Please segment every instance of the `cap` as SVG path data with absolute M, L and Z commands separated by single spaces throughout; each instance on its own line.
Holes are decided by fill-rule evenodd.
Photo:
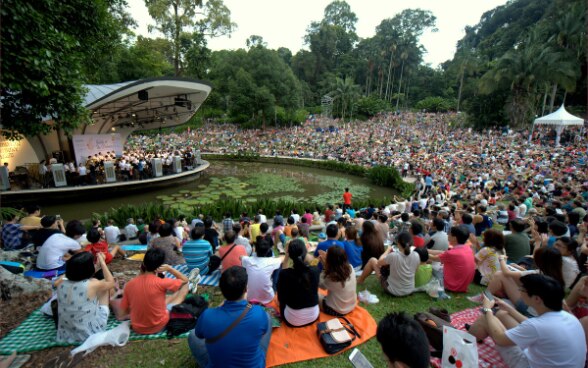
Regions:
M 318 238 L 321 239 L 327 239 L 327 235 L 326 234 L 321 232 L 320 234 L 319 232 Z

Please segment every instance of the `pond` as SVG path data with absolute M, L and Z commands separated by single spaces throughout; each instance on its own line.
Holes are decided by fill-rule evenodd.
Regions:
M 341 197 L 345 187 L 349 187 L 354 199 L 376 199 L 389 198 L 398 193 L 391 189 L 372 185 L 368 179 L 336 172 L 292 165 L 221 161 L 210 161 L 211 165 L 202 175 L 191 182 L 163 189 L 113 198 L 97 198 L 82 202 L 46 206 L 41 210 L 45 214 L 59 214 L 65 219 L 87 219 L 95 212 L 101 213 L 124 204 L 139 205 L 152 201 L 181 206 L 176 199 L 181 198 L 181 202 L 187 205 L 205 204 L 225 199 L 238 199 L 248 202 L 253 202 L 260 198 L 280 199 L 294 201 L 308 201 L 321 204 L 341 202 Z

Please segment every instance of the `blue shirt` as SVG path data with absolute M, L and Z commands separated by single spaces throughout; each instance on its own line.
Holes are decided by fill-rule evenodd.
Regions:
M 347 213 L 352 219 L 355 218 L 356 214 L 356 211 L 352 208 L 347 208 L 346 211 Z
M 254 305 L 244 318 L 223 338 L 212 344 L 206 344 L 210 362 L 206 368 L 222 367 L 243 368 L 257 367 L 264 368 L 266 357 L 260 346 L 261 339 L 271 326 L 269 324 L 267 314 L 260 306 Z M 216 337 L 225 331 L 242 313 L 248 301 L 242 300 L 240 301 L 225 301 L 223 305 L 217 308 L 206 309 L 198 319 L 195 331 L 197 337 L 203 339 Z
M 192 240 L 188 241 L 183 245 L 182 252 L 189 270 L 196 268 L 200 268 L 200 274 L 205 275 L 208 273 L 208 265 L 210 257 L 213 253 L 211 244 L 207 241 L 203 239 L 199 239 L 197 240 Z
M 338 246 L 344 249 L 345 249 L 343 242 L 336 240 L 327 240 L 322 242 L 318 243 L 317 247 L 314 253 L 314 257 L 317 258 L 319 255 L 319 250 L 322 250 L 326 252 L 330 247 L 334 246 Z M 323 270 L 322 264 L 319 262 L 318 266 L 319 270 Z
M 344 244 L 344 248 L 348 258 L 349 263 L 355 268 L 362 265 L 362 260 L 361 255 L 364 247 L 356 245 L 355 241 L 351 240 L 352 241 L 346 241 L 342 244 Z
M 8 223 L 3 225 L 2 230 L 2 241 L 4 246 L 4 250 L 8 251 L 13 250 L 20 249 L 22 240 L 23 232 L 20 228 L 22 226 L 19 224 L 12 224 Z

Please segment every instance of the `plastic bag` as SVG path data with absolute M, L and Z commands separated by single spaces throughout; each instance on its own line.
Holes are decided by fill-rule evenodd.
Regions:
M 82 352 L 86 355 L 94 351 L 97 347 L 105 345 L 118 346 L 124 346 L 128 341 L 130 334 L 130 321 L 125 321 L 115 328 L 107 331 L 97 333 L 89 336 L 83 344 L 71 351 L 72 356 Z
M 467 332 L 444 326 L 443 331 L 443 343 L 442 368 L 457 368 L 478 367 L 478 354 L 476 338 Z

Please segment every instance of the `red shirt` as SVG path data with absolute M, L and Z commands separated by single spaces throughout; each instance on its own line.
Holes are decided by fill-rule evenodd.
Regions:
M 176 292 L 182 286 L 183 281 L 178 279 L 160 278 L 152 273 L 139 275 L 130 281 L 125 285 L 121 306 L 125 310 L 130 308 L 131 326 L 136 333 L 143 334 L 151 334 L 159 332 L 163 330 L 169 321 L 169 315 L 166 304 L 166 291 Z
M 457 245 L 439 255 L 440 260 L 443 264 L 444 281 L 444 285 L 447 290 L 457 292 L 467 292 L 469 284 L 473 281 L 476 267 L 473 251 L 468 245 Z
M 97 261 L 97 254 L 100 253 L 104 253 L 105 257 L 105 261 L 107 265 L 108 264 L 112 261 L 113 257 L 110 253 L 108 248 L 108 244 L 105 240 L 101 240 L 96 243 L 90 244 L 86 246 L 85 251 L 87 251 L 91 252 L 94 256 L 94 263 L 98 262 Z
M 223 271 L 233 266 L 242 266 L 241 257 L 243 256 L 247 256 L 247 252 L 245 248 L 241 245 L 236 245 L 234 249 L 222 260 L 222 269 Z M 219 248 L 218 253 L 221 258 L 227 253 L 232 246 L 224 245 Z
M 425 246 L 425 240 L 423 237 L 419 236 L 414 236 L 413 239 L 413 243 L 416 248 L 421 248 Z
M 350 192 L 346 192 L 343 194 L 344 204 L 349 205 L 351 204 L 352 194 Z

